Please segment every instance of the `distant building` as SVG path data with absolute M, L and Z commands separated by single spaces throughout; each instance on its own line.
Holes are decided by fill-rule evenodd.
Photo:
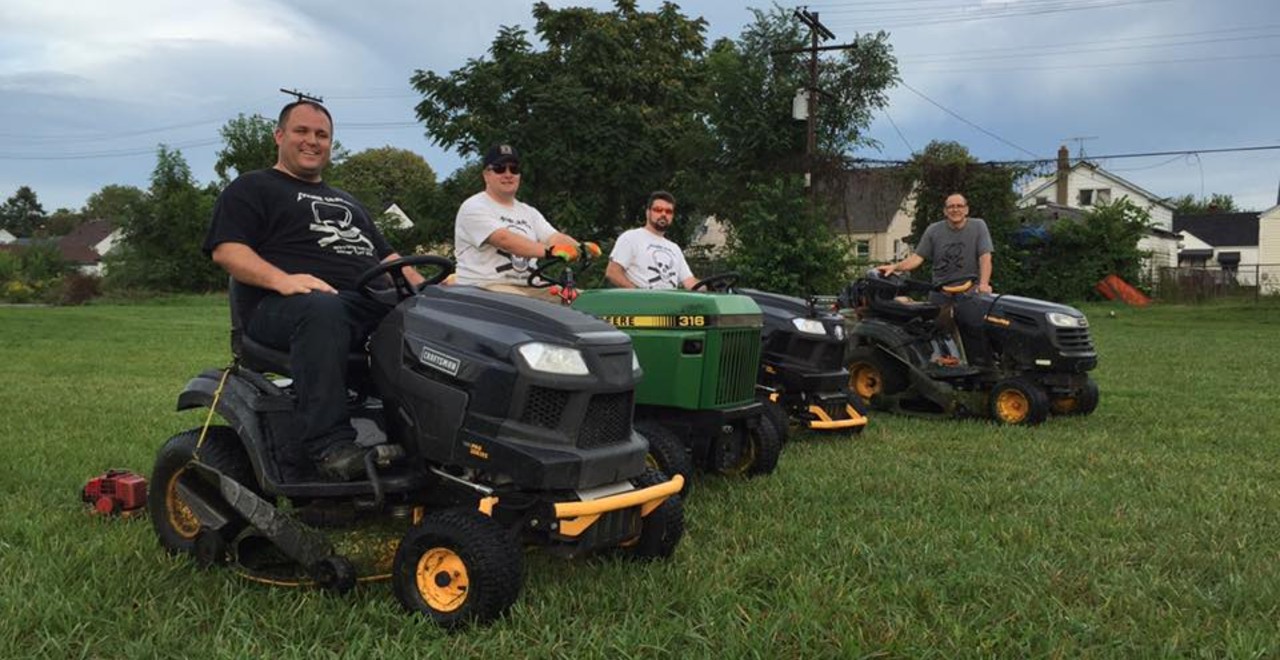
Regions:
M 902 259 L 912 250 L 905 240 L 910 236 L 916 204 L 916 185 L 906 177 L 900 168 L 851 169 L 842 173 L 833 181 L 819 184 L 819 193 L 832 201 L 832 216 L 828 221 L 833 233 L 848 238 L 855 257 L 864 262 L 884 263 Z
M 57 239 L 57 246 L 63 258 L 85 274 L 101 276 L 103 272 L 102 258 L 110 252 L 121 238 L 122 232 L 106 220 L 90 220 L 79 225 L 70 233 Z

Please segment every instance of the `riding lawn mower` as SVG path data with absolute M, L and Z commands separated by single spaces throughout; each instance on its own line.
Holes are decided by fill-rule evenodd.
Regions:
M 452 261 L 432 256 L 416 256 L 380 264 L 361 276 L 361 292 L 395 306 L 369 338 L 368 350 L 349 355 L 352 417 L 366 451 L 365 478 L 348 482 L 325 481 L 308 461 L 289 454 L 295 396 L 288 374 L 288 354 L 256 343 L 240 330 L 246 310 L 238 309 L 237 283 L 232 283 L 232 340 L 234 360 L 229 368 L 208 370 L 191 380 L 178 398 L 178 409 L 208 408 L 208 422 L 167 440 L 157 455 L 148 505 L 159 542 L 171 552 L 191 554 L 203 565 L 232 564 L 249 577 L 271 582 L 308 581 L 338 592 L 351 589 L 358 579 L 352 562 L 329 537 L 334 528 L 390 527 L 401 533 L 389 566 L 394 593 L 403 606 L 448 628 L 496 619 L 506 613 L 522 590 L 526 544 L 569 557 L 605 550 L 638 559 L 671 557 L 683 533 L 682 476 L 667 477 L 646 465 L 647 443 L 631 426 L 639 368 L 629 337 L 608 324 L 568 308 L 467 286 L 434 286 L 452 271 Z M 411 287 L 400 270 L 406 265 L 436 270 L 425 286 Z M 390 277 L 392 289 L 374 289 Z
M 1098 385 L 1087 373 L 1096 367 L 1098 359 L 1085 315 L 1074 307 L 1018 296 L 971 292 L 972 281 L 932 284 L 894 275 L 884 276 L 874 269 L 842 291 L 840 302 L 856 320 L 850 331 L 846 356 L 852 392 L 878 410 L 930 416 L 985 416 L 1007 425 L 1032 425 L 1042 423 L 1050 414 L 1089 415 L 1099 403 Z M 968 334 L 986 345 L 965 346 L 952 304 L 916 301 L 912 295 L 945 293 L 945 298 L 977 306 L 981 326 Z

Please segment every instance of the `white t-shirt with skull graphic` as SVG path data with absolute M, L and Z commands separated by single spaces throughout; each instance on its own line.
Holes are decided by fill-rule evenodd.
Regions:
M 505 229 L 541 243 L 557 232 L 536 208 L 519 201 L 509 207 L 496 202 L 483 191 L 468 198 L 459 208 L 455 222 L 455 250 L 457 283 L 466 285 L 501 284 L 526 285 L 529 272 L 536 267 L 537 259 L 511 255 L 484 241 L 496 230 Z
M 623 267 L 628 278 L 638 289 L 676 289 L 688 278 L 693 276 L 680 247 L 672 241 L 641 227 L 629 230 L 619 236 L 609 258 Z

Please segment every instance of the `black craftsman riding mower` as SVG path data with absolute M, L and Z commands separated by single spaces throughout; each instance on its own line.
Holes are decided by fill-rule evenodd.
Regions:
M 646 468 L 647 442 L 631 428 L 637 367 L 629 338 L 609 325 L 568 308 L 466 286 L 432 286 L 452 271 L 452 261 L 432 256 L 416 256 L 381 264 L 363 275 L 359 287 L 366 295 L 396 305 L 370 337 L 368 351 L 350 354 L 353 423 L 367 448 L 365 478 L 341 484 L 320 479 L 310 462 L 288 454 L 296 395 L 287 377 L 289 355 L 260 345 L 240 331 L 239 284 L 232 283 L 233 364 L 197 375 L 179 396 L 178 409 L 209 408 L 207 424 L 170 438 L 158 452 L 148 507 L 161 544 L 172 552 L 193 554 L 202 564 L 233 564 L 248 576 L 270 581 L 309 580 L 335 591 L 350 590 L 358 576 L 351 560 L 333 541 L 334 528 L 377 529 L 391 526 L 401 533 L 389 566 L 394 592 L 402 605 L 447 627 L 492 620 L 507 611 L 523 588 L 523 544 L 568 556 L 609 549 L 634 558 L 666 558 L 673 553 L 683 533 L 682 481 Z M 404 266 L 432 268 L 436 273 L 420 289 L 409 285 L 401 270 Z M 393 289 L 374 290 L 390 276 Z M 210 425 L 215 414 L 227 425 Z
M 1098 362 L 1085 315 L 1073 307 L 1017 296 L 970 292 L 971 280 L 937 285 L 872 270 L 841 293 L 840 300 L 856 319 L 849 334 L 847 360 L 852 392 L 879 410 L 929 416 L 986 416 L 1006 425 L 1033 425 L 1043 422 L 1050 413 L 1087 415 L 1096 408 L 1100 396 L 1096 382 L 1087 374 Z M 953 305 L 918 301 L 914 297 L 938 292 L 957 302 L 960 296 L 972 296 L 961 304 L 976 306 L 975 326 L 964 332 Z M 967 340 L 981 345 L 964 345 Z

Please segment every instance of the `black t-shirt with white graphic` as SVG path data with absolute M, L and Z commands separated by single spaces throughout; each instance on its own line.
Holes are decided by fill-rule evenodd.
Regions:
M 208 256 L 220 243 L 233 242 L 246 244 L 266 261 L 288 273 L 307 273 L 318 277 L 337 289 L 351 290 L 359 276 L 393 251 L 361 204 L 347 193 L 324 184 L 301 181 L 274 168 L 247 173 L 237 178 L 220 194 L 214 208 L 212 221 L 202 249 Z

